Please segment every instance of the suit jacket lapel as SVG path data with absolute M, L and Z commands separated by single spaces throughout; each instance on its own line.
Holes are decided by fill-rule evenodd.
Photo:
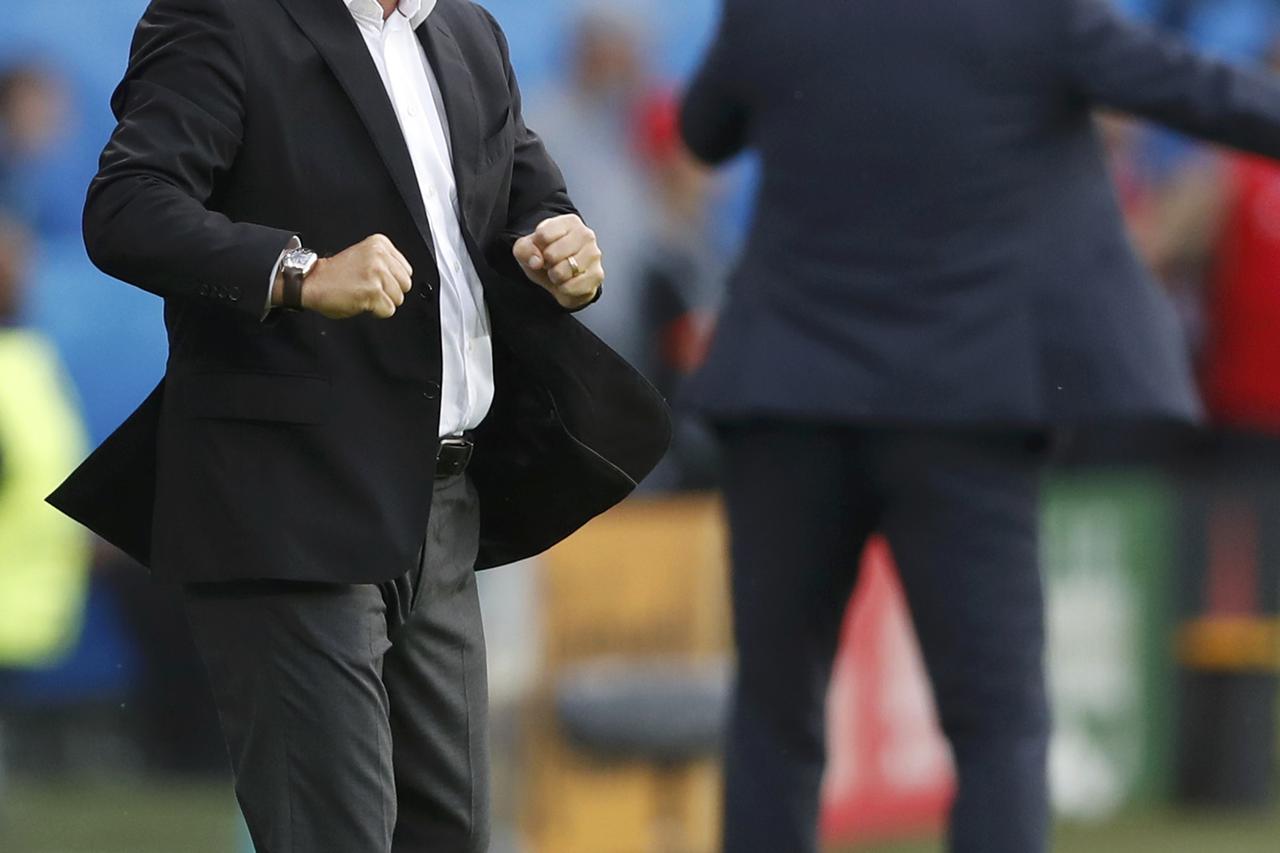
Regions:
M 391 102 L 359 29 L 341 0 L 279 0 L 328 65 L 354 105 L 404 200 L 417 227 L 427 245 L 432 246 L 430 229 L 411 158 Z
M 440 87 L 445 107 L 452 151 L 453 169 L 458 190 L 461 210 L 467 211 L 480 156 L 480 142 L 479 114 L 476 107 L 478 95 L 470 72 L 441 10 L 437 9 L 417 31 Z

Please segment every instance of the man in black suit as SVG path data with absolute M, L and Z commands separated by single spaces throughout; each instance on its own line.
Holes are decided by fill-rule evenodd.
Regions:
M 487 843 L 485 652 L 473 570 L 532 556 L 623 498 L 655 464 L 670 437 L 664 404 L 650 386 L 568 315 L 600 296 L 601 251 L 566 195 L 560 172 L 522 118 L 520 97 L 499 26 L 481 6 L 456 0 L 153 0 L 137 29 L 129 69 L 112 102 L 119 122 L 89 193 L 84 224 L 89 255 L 102 270 L 163 297 L 172 353 L 162 386 L 50 500 L 183 589 L 193 632 L 208 669 L 237 779 L 237 792 L 259 853 L 483 850 Z
M 1203 59 L 1175 41 L 1120 19 L 1106 0 L 862 0 L 856 3 L 726 0 L 720 31 L 686 96 L 681 123 L 690 148 L 712 164 L 754 147 L 764 159 L 758 211 L 707 361 L 688 389 L 692 405 L 719 424 L 725 439 L 739 666 L 727 763 L 727 851 L 812 851 L 824 754 L 823 699 L 861 545 L 874 530 L 887 535 L 895 554 L 960 780 L 952 812 L 951 848 L 962 853 L 1031 853 L 1044 849 L 1047 823 L 1045 760 L 1049 723 L 1042 665 L 1044 631 L 1037 561 L 1037 492 L 1046 435 L 1055 425 L 1139 418 L 1190 420 L 1199 412 L 1173 313 L 1128 245 L 1092 117 L 1094 107 L 1115 107 L 1221 143 L 1280 158 L 1280 79 Z

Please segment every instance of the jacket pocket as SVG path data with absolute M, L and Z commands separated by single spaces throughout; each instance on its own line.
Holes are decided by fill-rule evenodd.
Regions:
M 181 407 L 186 415 L 193 418 L 259 421 L 300 424 L 318 424 L 328 416 L 331 398 L 331 384 L 327 378 L 314 376 L 260 372 L 205 372 L 185 375 L 181 383 Z

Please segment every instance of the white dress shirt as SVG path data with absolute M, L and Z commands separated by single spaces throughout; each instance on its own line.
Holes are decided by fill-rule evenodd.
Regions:
M 440 318 L 442 353 L 441 410 L 437 436 L 445 437 L 478 427 L 489 411 L 494 395 L 493 360 L 490 326 L 479 277 L 465 245 L 446 116 L 440 89 L 422 44 L 413 31 L 427 19 L 437 0 L 400 0 L 397 9 L 384 22 L 382 6 L 375 0 L 344 0 L 360 30 L 395 111 L 409 152 L 431 231 L 440 281 Z

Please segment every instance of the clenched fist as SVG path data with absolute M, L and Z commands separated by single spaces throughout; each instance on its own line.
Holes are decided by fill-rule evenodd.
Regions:
M 392 317 L 412 287 L 412 266 L 388 238 L 380 234 L 372 236 L 332 257 L 319 260 L 306 278 L 302 293 L 302 306 L 330 319 L 345 319 L 368 313 L 383 320 Z M 283 282 L 278 280 L 273 291 L 273 305 L 281 305 Z
M 602 263 L 602 254 L 594 232 L 576 215 L 569 214 L 544 220 L 533 233 L 515 242 L 513 253 L 528 278 L 549 291 L 564 308 L 572 310 L 584 307 L 595 299 L 604 281 L 605 275 Z

